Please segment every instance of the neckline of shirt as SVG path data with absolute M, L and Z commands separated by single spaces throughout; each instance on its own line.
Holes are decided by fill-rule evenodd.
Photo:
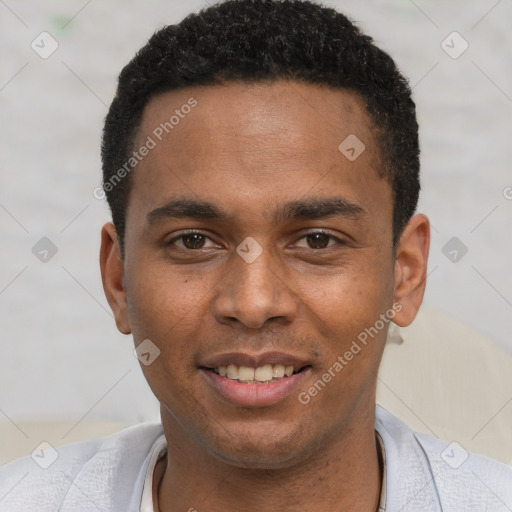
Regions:
M 145 477 L 141 499 L 140 512 L 155 512 L 153 500 L 153 482 L 155 467 L 159 460 L 164 457 L 167 452 L 167 443 L 163 432 L 153 444 L 150 453 L 150 458 Z M 386 453 L 384 443 L 380 434 L 375 430 L 376 437 L 382 460 L 382 481 L 378 512 L 386 512 L 386 497 L 387 493 L 386 482 Z

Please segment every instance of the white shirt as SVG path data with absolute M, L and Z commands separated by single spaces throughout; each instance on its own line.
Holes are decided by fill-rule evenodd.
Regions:
M 167 443 L 164 435 L 162 434 L 155 442 L 152 448 L 151 455 L 144 482 L 140 508 L 140 512 L 154 512 L 153 493 L 152 494 L 154 473 L 157 462 L 167 453 Z
M 156 462 L 165 452 L 165 442 L 161 423 L 142 423 L 107 437 L 59 447 L 58 457 L 47 469 L 43 469 L 29 456 L 0 467 L 0 512 L 90 512 L 98 510 L 105 512 L 152 512 L 152 480 Z M 385 463 L 384 505 L 386 512 L 510 512 L 512 508 L 512 467 L 482 456 L 466 453 L 460 445 L 442 441 L 424 434 L 416 434 L 403 423 L 377 405 L 375 428 L 384 445 Z

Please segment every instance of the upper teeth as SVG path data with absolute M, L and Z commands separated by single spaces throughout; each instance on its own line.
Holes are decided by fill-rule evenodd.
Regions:
M 264 382 L 270 381 L 274 378 L 282 378 L 285 376 L 292 376 L 295 367 L 278 364 L 273 365 L 269 364 L 255 368 L 231 364 L 227 366 L 220 366 L 216 368 L 218 374 L 233 380 L 239 380 L 245 382 L 249 382 L 253 381 Z

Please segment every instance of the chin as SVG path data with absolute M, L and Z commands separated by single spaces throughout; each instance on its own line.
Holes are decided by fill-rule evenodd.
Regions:
M 297 464 L 302 458 L 296 453 L 297 447 L 295 446 L 293 451 L 277 451 L 276 447 L 247 446 L 247 445 L 237 450 L 232 447 L 210 447 L 210 451 L 213 456 L 219 460 L 234 467 L 250 470 L 274 470 L 288 468 Z
M 308 442 L 300 428 L 286 429 L 274 424 L 273 426 L 256 426 L 252 429 L 245 428 L 243 432 L 236 429 L 231 429 L 217 432 L 215 438 L 210 431 L 208 439 L 203 439 L 204 446 L 211 456 L 225 463 L 239 468 L 259 470 L 267 470 L 288 468 L 303 461 L 315 453 L 314 441 Z

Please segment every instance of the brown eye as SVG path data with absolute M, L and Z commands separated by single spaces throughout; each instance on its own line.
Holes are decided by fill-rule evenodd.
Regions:
M 188 249 L 198 249 L 203 247 L 205 243 L 205 236 L 201 234 L 195 233 L 184 235 L 180 237 L 183 241 L 183 245 Z
M 309 246 L 313 249 L 320 249 L 328 247 L 329 242 L 332 237 L 323 233 L 313 233 L 306 236 L 307 241 Z
M 187 232 L 183 232 L 166 243 L 170 246 L 174 246 L 185 251 L 193 251 L 204 252 L 208 250 L 219 249 L 220 247 L 208 236 L 201 232 L 189 231 Z

